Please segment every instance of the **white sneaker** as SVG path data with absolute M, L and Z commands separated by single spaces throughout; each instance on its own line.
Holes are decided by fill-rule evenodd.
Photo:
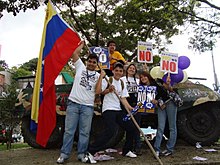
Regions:
M 63 164 L 65 160 L 64 158 L 60 156 L 57 160 L 57 164 Z
M 81 160 L 81 162 L 85 163 L 89 163 L 93 164 L 97 163 L 97 162 L 94 158 L 90 153 L 86 153 L 85 155 Z
M 137 156 L 137 155 L 130 151 L 124 156 L 126 156 L 132 158 L 136 158 Z
M 87 155 L 88 153 L 88 157 L 91 164 L 94 164 L 98 162 L 94 159 L 93 155 L 88 152 Z

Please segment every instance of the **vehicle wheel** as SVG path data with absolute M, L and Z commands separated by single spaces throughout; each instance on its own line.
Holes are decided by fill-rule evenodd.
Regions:
M 182 111 L 178 113 L 178 135 L 190 144 L 195 145 L 197 141 L 198 142 L 201 142 L 202 145 L 211 145 L 219 139 L 220 135 L 220 108 L 212 104 L 204 104 L 199 106 L 198 106 L 188 110 Z
M 96 137 L 105 129 L 107 129 L 101 116 L 94 116 L 92 124 L 92 128 L 90 138 L 90 144 L 94 143 Z M 118 131 L 116 132 L 115 133 L 111 139 L 109 139 L 109 141 L 105 144 L 103 144 L 102 149 L 104 149 L 108 148 L 113 147 L 120 143 L 120 142 L 123 138 L 124 137 L 124 133 L 125 133 L 123 129 L 119 127 Z
M 46 147 L 47 149 L 52 148 L 56 148 L 61 146 L 62 144 L 62 140 L 64 129 L 64 117 L 57 117 L 57 123 L 55 128 L 48 142 Z M 43 148 L 43 147 L 36 143 L 36 133 L 31 131 L 30 130 L 30 116 L 28 116 L 22 119 L 22 124 L 21 128 L 23 137 L 24 137 L 24 141 L 30 145 L 31 147 L 36 148 Z

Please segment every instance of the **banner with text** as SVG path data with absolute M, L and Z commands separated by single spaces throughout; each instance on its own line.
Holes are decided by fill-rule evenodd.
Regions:
M 90 52 L 93 53 L 94 53 L 98 56 L 99 60 L 99 66 L 103 69 L 108 69 L 110 68 L 109 55 L 108 49 L 100 47 L 90 47 Z
M 163 52 L 161 54 L 161 58 L 160 65 L 161 71 L 175 74 L 178 74 L 178 55 L 177 53 Z
M 157 91 L 157 87 L 155 86 L 147 86 L 139 85 L 138 88 L 138 93 L 137 102 L 141 102 L 144 103 L 143 108 L 138 110 L 138 112 L 152 113 L 156 112 L 154 110 L 155 106 L 156 105 L 152 103 L 152 100 L 155 99 Z
M 137 53 L 138 57 L 138 62 L 145 63 L 153 63 L 153 58 L 152 47 L 152 43 L 148 42 L 138 41 L 138 55 Z

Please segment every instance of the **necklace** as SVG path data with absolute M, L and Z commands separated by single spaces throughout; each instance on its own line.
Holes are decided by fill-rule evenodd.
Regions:
M 87 80 L 86 84 L 86 88 L 87 90 L 91 90 L 91 86 L 89 84 L 89 78 L 95 76 L 96 74 L 96 70 L 95 73 L 91 74 L 88 73 L 88 70 L 86 70 L 86 80 Z

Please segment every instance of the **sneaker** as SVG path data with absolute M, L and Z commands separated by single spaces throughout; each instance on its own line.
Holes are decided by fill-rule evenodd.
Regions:
M 64 158 L 60 156 L 57 160 L 57 164 L 63 164 L 65 160 Z
M 165 150 L 160 153 L 163 155 L 169 151 L 167 150 Z
M 160 156 L 160 152 L 158 151 L 156 151 L 156 155 L 159 157 Z
M 139 149 L 135 151 L 131 151 L 138 156 L 141 156 L 142 155 L 142 151 Z
M 137 156 L 137 155 L 130 151 L 124 156 L 126 156 L 132 158 L 136 158 Z
M 85 155 L 81 160 L 81 162 L 85 163 L 89 163 L 93 164 L 97 163 L 96 159 L 95 161 L 94 158 L 90 153 L 86 153 Z
M 166 157 L 172 155 L 172 152 L 167 150 L 164 150 L 162 153 L 162 155 Z

